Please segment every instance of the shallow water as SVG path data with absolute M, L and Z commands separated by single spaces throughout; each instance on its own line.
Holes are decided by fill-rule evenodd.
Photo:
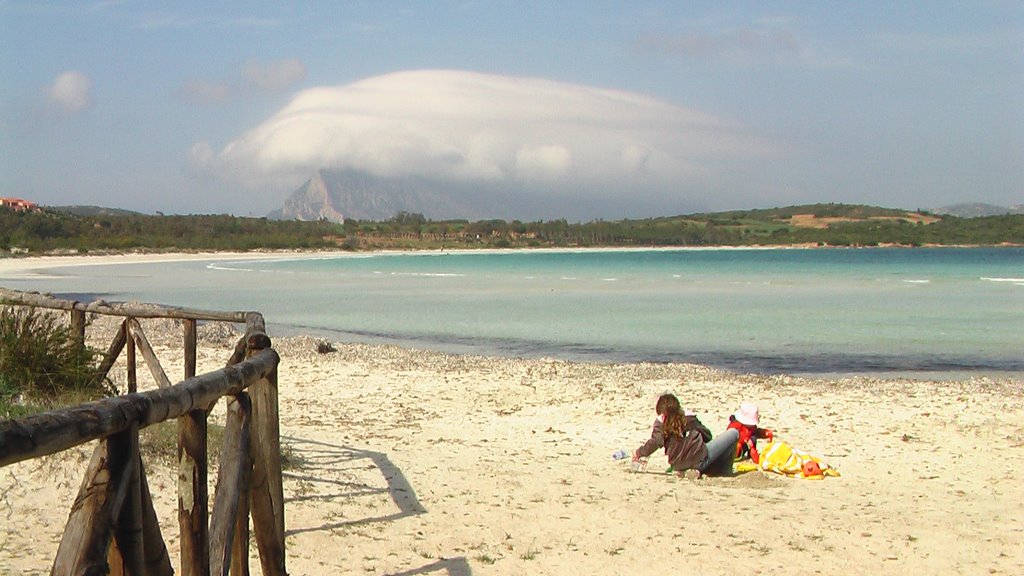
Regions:
M 2 281 L 6 287 L 220 310 L 260 310 L 273 334 L 311 333 L 342 341 L 381 342 L 456 352 L 598 361 L 679 361 L 700 363 L 734 370 L 771 373 L 878 373 L 910 375 L 1024 375 L 1024 248 L 878 249 L 776 249 L 527 251 L 286 257 L 279 260 L 219 261 L 88 266 L 50 270 L 50 277 Z

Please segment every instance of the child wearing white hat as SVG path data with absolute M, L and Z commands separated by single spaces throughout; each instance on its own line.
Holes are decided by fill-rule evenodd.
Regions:
M 736 448 L 735 456 L 738 460 L 748 455 L 755 464 L 759 462 L 759 456 L 756 446 L 756 439 L 763 438 L 773 442 L 773 432 L 769 429 L 759 428 L 759 411 L 757 405 L 750 403 L 742 403 L 739 410 L 729 417 L 730 422 L 727 428 L 737 430 L 739 437 Z

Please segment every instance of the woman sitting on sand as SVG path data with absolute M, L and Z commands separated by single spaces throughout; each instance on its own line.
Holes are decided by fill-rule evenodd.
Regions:
M 678 399 L 672 394 L 663 394 L 657 401 L 656 410 L 658 417 L 654 422 L 651 437 L 635 451 L 633 457 L 634 461 L 651 455 L 660 448 L 664 447 L 666 455 L 673 471 L 682 476 L 689 476 L 687 470 L 693 470 L 692 477 L 699 478 L 711 470 L 728 469 L 726 474 L 731 473 L 732 456 L 738 439 L 738 432 L 733 429 L 727 430 L 717 438 L 713 439 L 710 430 L 700 422 L 696 415 L 683 413 Z

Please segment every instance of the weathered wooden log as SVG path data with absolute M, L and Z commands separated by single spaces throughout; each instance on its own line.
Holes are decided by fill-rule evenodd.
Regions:
M 223 321 L 235 323 L 247 323 L 247 316 L 259 313 L 249 312 L 230 312 L 212 311 L 157 305 L 142 305 L 126 303 L 110 303 L 99 301 L 84 304 L 34 292 L 24 292 L 0 288 L 0 303 L 25 305 L 60 310 L 79 310 L 90 313 L 125 316 L 139 318 L 173 318 L 184 319 L 189 318 L 208 321 Z
M 134 338 L 129 338 L 126 344 L 126 379 L 127 393 L 138 393 L 137 376 L 137 366 L 136 347 Z
M 197 410 L 179 418 L 179 524 L 181 532 L 180 571 L 187 576 L 205 576 L 210 574 L 211 558 L 211 547 L 209 527 L 209 507 L 207 457 L 208 456 L 206 410 Z M 194 319 L 184 325 L 184 370 L 186 378 L 194 376 L 196 371 L 196 327 Z M 201 428 L 202 446 L 198 444 L 197 437 Z M 190 503 L 183 495 L 184 491 L 191 499 Z
M 270 349 L 262 351 L 241 363 L 192 378 L 167 388 L 103 399 L 73 407 L 45 412 L 19 419 L 0 422 L 0 466 L 64 450 L 82 443 L 126 430 L 132 422 L 137 422 L 140 429 L 159 422 L 178 417 L 194 409 L 208 407 L 223 395 L 236 394 L 267 375 L 275 374 L 279 358 L 275 350 Z
M 241 496 L 238 502 L 238 509 L 236 515 L 236 523 L 233 541 L 230 573 L 235 576 L 249 576 L 249 556 L 250 534 L 249 530 L 251 482 L 253 460 L 251 446 L 242 468 L 242 475 L 239 482 L 239 489 Z M 251 405 L 250 407 L 250 422 L 251 420 Z
M 197 364 L 197 324 L 196 320 L 191 318 L 183 320 L 184 328 L 183 340 L 184 350 L 184 378 L 187 379 L 195 376 Z
M 236 343 L 232 354 L 226 364 L 227 366 L 231 366 L 240 363 L 246 358 L 247 344 L 248 339 L 246 335 L 242 335 Z
M 138 434 L 137 424 L 133 424 L 124 432 L 120 433 L 127 445 L 128 457 L 134 460 L 129 476 L 125 498 L 114 527 L 114 540 L 121 557 L 124 573 L 132 575 L 145 575 L 145 560 L 143 536 L 143 517 L 141 487 L 141 476 Z
M 285 575 L 284 511 L 283 490 L 281 468 L 278 408 L 277 374 L 276 367 L 248 389 L 252 399 L 253 423 L 251 430 L 251 438 L 253 454 L 253 471 L 251 493 L 251 510 L 254 532 L 264 575 Z M 252 349 L 251 353 L 260 353 L 258 349 Z
M 180 573 L 187 576 L 205 576 L 209 574 L 210 559 L 209 554 L 207 460 L 207 412 L 201 408 L 189 412 L 179 418 L 179 433 L 178 456 L 179 460 L 178 493 L 178 518 L 181 538 L 180 547 Z
M 126 569 L 119 549 L 116 544 L 116 540 L 114 540 L 109 547 L 107 555 L 107 576 L 128 576 L 129 574 Z
M 84 311 L 73 308 L 70 313 L 70 333 L 75 345 L 81 348 L 85 346 L 85 339 L 86 317 Z
M 137 348 L 142 354 L 144 360 L 159 387 L 168 387 L 173 385 L 163 369 L 138 320 L 133 318 L 128 320 L 128 330 Z
M 237 364 L 243 360 L 250 354 L 252 350 L 259 350 L 269 348 L 272 346 L 270 339 L 262 330 L 262 317 L 257 315 L 261 321 L 248 328 L 246 333 L 237 341 L 232 355 L 228 361 L 227 365 Z
M 93 377 L 94 384 L 106 378 L 126 344 L 127 338 L 127 319 L 122 323 L 101 363 Z
M 250 334 L 262 334 L 265 339 L 266 337 L 266 330 L 264 317 L 259 312 L 243 312 L 246 328 L 246 332 Z M 269 339 L 267 339 L 267 343 L 265 347 L 269 347 Z
M 227 403 L 227 415 L 216 490 L 210 530 L 210 575 L 215 576 L 227 576 L 231 562 L 238 511 L 240 500 L 248 499 L 248 492 L 241 492 L 245 467 L 249 462 L 249 442 L 251 405 L 249 397 L 244 391 Z
M 95 449 L 81 487 L 71 510 L 51 572 L 52 575 L 106 574 L 109 569 L 107 558 L 115 520 L 123 503 L 131 475 L 131 469 L 138 460 L 128 456 L 129 444 L 122 433 L 102 440 Z

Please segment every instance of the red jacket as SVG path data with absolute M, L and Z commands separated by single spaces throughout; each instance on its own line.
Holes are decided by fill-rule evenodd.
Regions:
M 771 430 L 743 424 L 735 420 L 734 416 L 730 416 L 730 422 L 727 429 L 736 429 L 739 434 L 735 457 L 740 458 L 748 454 L 754 463 L 759 463 L 759 456 L 756 446 L 756 440 L 759 438 L 766 438 L 770 443 L 773 439 L 773 433 Z

